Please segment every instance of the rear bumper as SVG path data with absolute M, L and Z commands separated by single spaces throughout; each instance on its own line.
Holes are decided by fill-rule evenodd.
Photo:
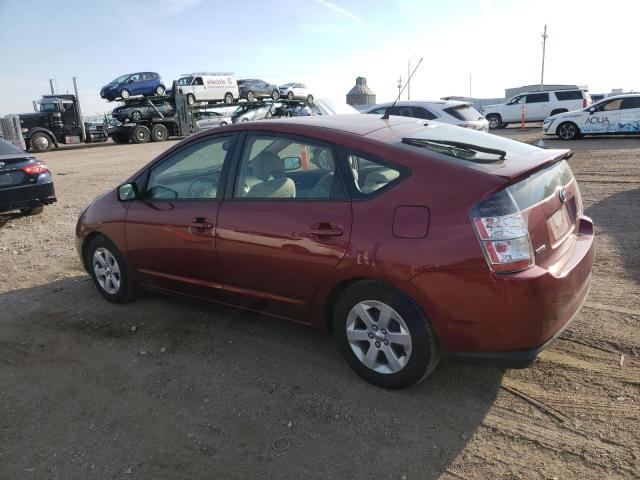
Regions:
M 486 269 L 439 272 L 420 275 L 412 280 L 413 286 L 424 292 L 423 302 L 417 299 L 431 320 L 440 342 L 442 352 L 452 357 L 480 363 L 509 366 L 526 366 L 566 327 L 579 310 L 588 293 L 595 254 L 593 225 L 590 219 L 583 217 L 571 249 L 553 265 L 535 266 L 522 272 L 506 275 L 493 274 Z
M 14 210 L 49 204 L 56 201 L 54 186 L 52 181 L 44 183 L 19 186 L 11 188 L 0 189 L 0 212 L 4 212 Z

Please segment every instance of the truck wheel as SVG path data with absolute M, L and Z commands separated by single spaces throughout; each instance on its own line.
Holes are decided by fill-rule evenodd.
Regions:
M 124 89 L 120 92 L 121 98 L 126 99 L 130 97 L 130 92 L 126 89 Z
M 48 134 L 42 132 L 38 132 L 31 136 L 29 144 L 31 149 L 36 152 L 40 153 L 50 151 L 54 144 L 51 138 Z
M 111 137 L 116 144 L 127 144 L 131 141 L 129 135 L 123 134 L 113 134 Z
M 157 124 L 152 127 L 151 132 L 151 140 L 155 142 L 161 142 L 167 140 L 168 136 L 168 131 L 165 125 Z
M 278 101 L 280 96 L 279 91 L 277 90 L 273 90 L 271 97 L 273 101 Z
M 155 94 L 159 96 L 164 95 L 164 94 L 166 90 L 164 86 L 162 85 L 158 85 L 155 90 Z
M 256 100 L 255 95 L 253 91 L 249 91 L 247 94 L 247 101 L 249 101 L 251 102 Z M 225 98 L 225 102 L 228 103 L 230 102 L 226 102 L 226 99 Z
M 188 94 L 187 97 L 187 103 L 190 105 L 194 105 L 195 103 L 195 98 L 193 94 Z
M 227 92 L 224 97 L 224 103 L 229 104 L 230 104 L 234 102 L 234 98 L 232 94 L 228 92 Z
M 501 128 L 502 122 L 501 116 L 497 114 L 490 114 L 486 117 L 489 123 L 489 128 L 492 129 L 496 129 Z
M 140 111 L 139 110 L 135 110 L 131 113 L 131 117 L 132 121 L 137 122 L 141 120 L 142 119 L 142 115 Z
M 141 144 L 149 142 L 150 138 L 150 132 L 147 127 L 140 125 L 136 125 L 138 126 L 134 127 L 131 133 L 131 141 L 137 144 Z

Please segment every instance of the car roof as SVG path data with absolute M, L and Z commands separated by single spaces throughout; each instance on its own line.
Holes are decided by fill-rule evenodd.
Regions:
M 423 100 L 425 101 L 418 100 L 415 101 L 399 101 L 395 103 L 395 107 L 410 106 L 425 106 L 435 108 L 443 108 L 456 107 L 466 105 L 473 106 L 469 101 L 451 100 Z M 390 107 L 394 102 L 387 102 L 373 105 L 365 111 L 369 111 L 377 108 L 386 107 Z

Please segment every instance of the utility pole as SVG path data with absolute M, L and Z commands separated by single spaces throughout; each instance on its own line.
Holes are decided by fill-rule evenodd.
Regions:
M 398 92 L 398 98 L 399 98 L 401 93 L 402 83 L 401 75 L 400 74 L 398 81 L 398 86 L 397 84 Z
M 52 96 L 53 95 L 55 95 L 54 82 L 54 80 L 53 79 L 49 79 L 50 88 Z
M 544 88 L 544 66 L 545 62 L 546 44 L 546 39 L 548 38 L 547 31 L 547 26 L 545 23 L 544 30 L 544 31 L 542 35 L 543 40 L 542 44 L 543 48 L 542 57 L 542 64 L 541 75 L 540 90 L 542 91 Z

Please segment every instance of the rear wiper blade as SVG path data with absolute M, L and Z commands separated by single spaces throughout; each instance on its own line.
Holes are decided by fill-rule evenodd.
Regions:
M 491 154 L 499 156 L 500 161 L 506 158 L 507 151 L 477 145 L 461 142 L 442 140 L 434 140 L 410 138 L 402 138 L 403 143 L 415 146 L 448 146 L 464 150 Z M 479 161 L 476 158 L 475 161 Z

